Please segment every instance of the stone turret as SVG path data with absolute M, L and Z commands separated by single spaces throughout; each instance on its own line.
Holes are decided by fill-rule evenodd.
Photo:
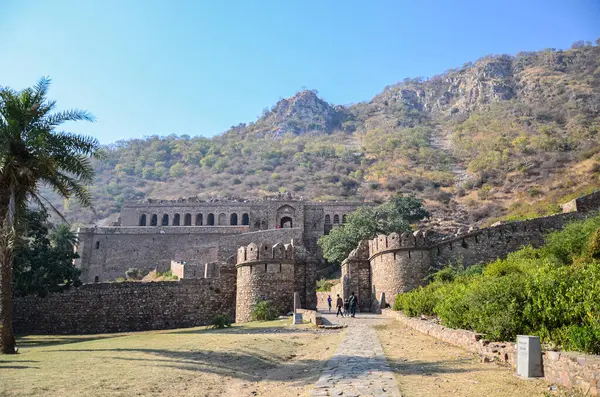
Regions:
M 425 284 L 425 278 L 432 263 L 429 242 L 429 232 L 419 230 L 412 233 L 392 233 L 388 235 L 379 235 L 374 239 L 369 241 L 369 260 L 370 264 L 373 310 L 377 311 L 381 309 L 375 305 L 383 292 L 388 300 L 393 299 L 396 294 L 408 291 Z
M 278 243 L 274 245 L 252 243 L 238 248 L 236 265 L 237 273 L 236 318 L 236 322 L 246 322 L 251 320 L 251 314 L 255 304 L 264 300 L 268 300 L 271 306 L 281 314 L 285 314 L 293 309 L 293 295 L 296 290 L 296 267 L 300 265 L 297 261 L 298 248 L 293 242 L 289 244 Z

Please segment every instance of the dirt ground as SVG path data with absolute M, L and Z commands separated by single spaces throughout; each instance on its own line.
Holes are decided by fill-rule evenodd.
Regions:
M 548 384 L 542 380 L 524 380 L 517 377 L 512 368 L 494 363 L 482 363 L 478 355 L 450 345 L 424 334 L 420 333 L 397 322 L 393 321 L 387 325 L 377 327 L 378 336 L 390 365 L 395 373 L 398 384 L 403 397 L 427 397 L 450 396 L 473 397 L 510 397 L 563 396 L 571 395 L 563 391 L 550 392 Z
M 21 354 L 10 356 L 0 356 L 0 397 L 40 396 L 48 397 L 69 396 L 176 396 L 289 396 L 308 395 L 341 338 L 342 332 L 317 330 L 310 326 L 290 327 L 285 320 L 265 323 L 253 323 L 222 330 L 208 330 L 202 327 L 192 329 L 80 336 L 29 336 L 17 339 Z

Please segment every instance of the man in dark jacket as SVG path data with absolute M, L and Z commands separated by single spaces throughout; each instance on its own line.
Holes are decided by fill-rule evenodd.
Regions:
M 344 304 L 343 299 L 339 296 L 341 295 L 337 294 L 337 298 L 336 303 L 337 311 L 336 316 L 337 318 L 339 314 L 340 315 L 343 317 L 343 315 L 342 308 Z
M 354 294 L 354 292 L 352 292 L 350 298 L 349 297 L 349 302 L 351 317 L 355 317 L 357 301 L 357 297 Z

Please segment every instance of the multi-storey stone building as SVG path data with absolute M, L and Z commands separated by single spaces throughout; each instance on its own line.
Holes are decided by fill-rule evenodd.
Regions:
M 364 204 L 360 202 L 312 202 L 294 199 L 288 195 L 260 201 L 226 201 L 204 202 L 194 198 L 174 200 L 148 200 L 144 202 L 131 202 L 124 205 L 118 220 L 108 227 L 92 227 L 80 228 L 78 232 L 79 238 L 77 266 L 82 270 L 81 280 L 85 283 L 108 281 L 123 276 L 129 268 L 137 268 L 148 271 L 155 269 L 163 271 L 168 269 L 172 260 L 201 264 L 212 262 L 225 262 L 236 253 L 239 246 L 251 244 L 271 244 L 294 240 L 296 245 L 302 245 L 319 260 L 321 256 L 316 241 L 334 227 L 345 222 L 347 214 Z

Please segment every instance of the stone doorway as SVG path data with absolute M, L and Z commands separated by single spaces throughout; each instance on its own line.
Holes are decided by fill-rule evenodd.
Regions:
M 293 226 L 293 219 L 290 217 L 282 217 L 280 221 L 280 228 L 292 228 Z

